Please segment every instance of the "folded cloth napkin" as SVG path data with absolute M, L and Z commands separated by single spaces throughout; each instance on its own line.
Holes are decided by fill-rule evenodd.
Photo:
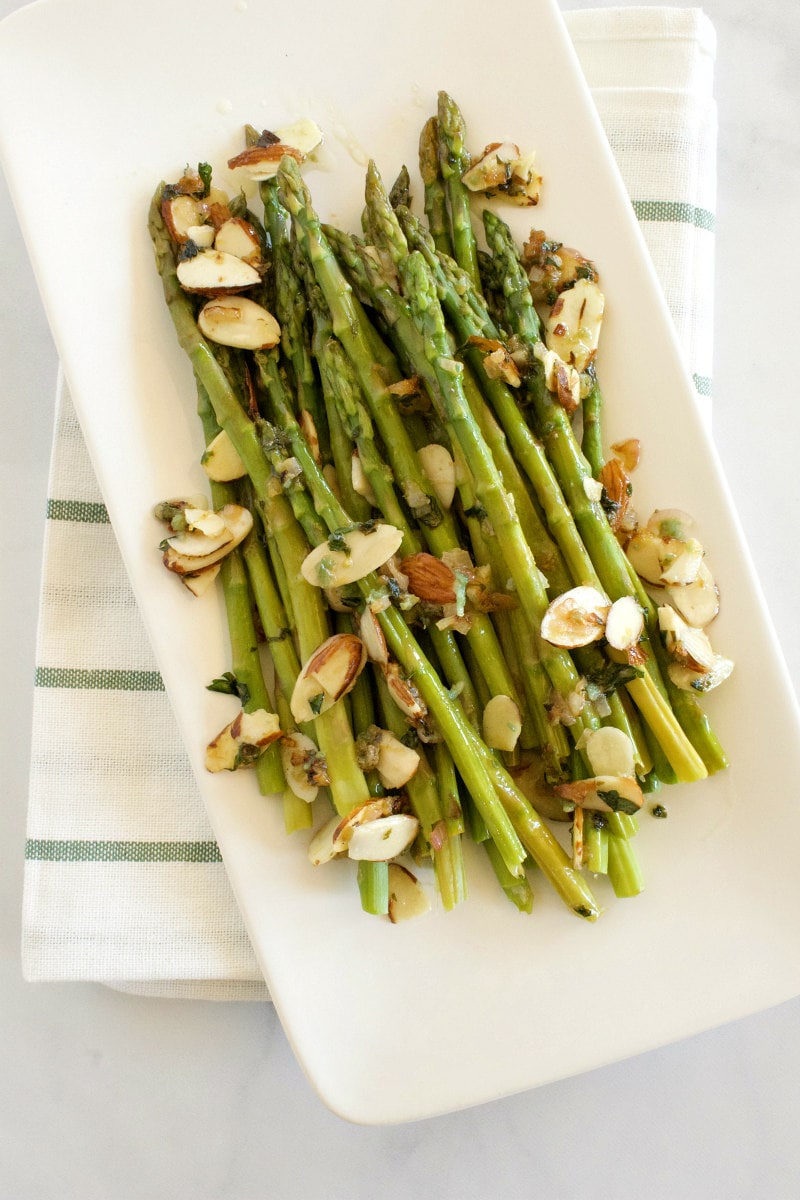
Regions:
M 88 980 L 147 995 L 226 999 L 268 999 L 268 993 L 243 926 L 130 589 L 64 382 L 60 379 L 50 481 L 38 641 L 23 914 L 23 967 L 27 980 Z M 567 22 L 666 294 L 700 398 L 710 396 L 716 115 L 712 95 L 715 31 L 700 10 L 663 8 L 610 9 L 566 13 Z

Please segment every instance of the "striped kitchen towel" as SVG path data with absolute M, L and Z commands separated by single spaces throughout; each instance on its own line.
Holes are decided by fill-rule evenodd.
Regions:
M 28 980 L 93 980 L 145 994 L 230 999 L 264 999 L 269 997 L 234 901 L 118 551 L 67 390 L 61 380 L 50 481 L 38 642 L 23 914 L 23 968 Z M 699 10 L 642 8 L 567 13 L 568 24 L 666 294 L 702 404 L 710 397 L 716 116 L 712 93 L 715 41 L 712 26 Z

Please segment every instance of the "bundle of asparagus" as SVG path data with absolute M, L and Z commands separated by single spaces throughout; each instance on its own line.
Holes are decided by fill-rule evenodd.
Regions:
M 604 454 L 595 356 L 603 301 L 592 262 L 535 232 L 521 250 L 493 204 L 482 210 L 486 249 L 480 250 L 471 218 L 474 193 L 528 206 L 537 202 L 540 184 L 531 156 L 504 142 L 469 157 L 463 116 L 443 92 L 419 139 L 425 220 L 412 211 L 408 170 L 387 191 L 373 162 L 367 172 L 361 236 L 324 225 L 315 212 L 300 167 L 321 136 L 309 120 L 277 133 L 248 129 L 245 149 L 228 164 L 256 181 L 264 215 L 256 215 L 243 193 L 231 199 L 215 190 L 206 164 L 155 191 L 148 220 L 169 313 L 194 370 L 211 497 L 167 500 L 155 511 L 168 525 L 163 561 L 199 596 L 219 575 L 230 628 L 231 669 L 210 685 L 238 696 L 242 710 L 207 748 L 209 770 L 254 766 L 263 794 L 282 793 L 287 832 L 311 828 L 313 801 L 326 796 L 334 812 L 312 833 L 308 853 L 315 866 L 340 856 L 355 860 L 363 909 L 398 920 L 425 910 L 428 897 L 400 855 L 431 862 L 441 903 L 449 910 L 466 896 L 464 835 L 482 846 L 502 889 L 521 911 L 533 908 L 529 869 L 537 865 L 573 913 L 592 921 L 601 912 L 588 877 L 607 875 L 616 896 L 637 895 L 643 882 L 631 840 L 646 796 L 668 783 L 698 781 L 727 763 L 695 694 L 721 681 L 732 665 L 714 652 L 702 627 L 714 616 L 717 591 L 686 515 L 663 510 L 640 528 L 630 505 L 633 443 Z M 259 638 L 268 646 L 275 671 L 272 695 L 262 672 Z

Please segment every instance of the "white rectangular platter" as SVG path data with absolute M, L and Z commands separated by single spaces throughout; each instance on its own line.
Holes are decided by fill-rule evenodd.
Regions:
M 313 19 L 305 6 L 225 0 L 145 0 L 111 9 L 101 0 L 41 0 L 0 27 L 0 153 L 70 387 L 112 520 L 239 904 L 288 1037 L 312 1084 L 334 1112 L 363 1123 L 402 1122 L 477 1104 L 650 1049 L 784 1000 L 800 992 L 800 880 L 795 851 L 800 765 L 797 709 L 713 446 L 700 417 L 662 297 L 554 1 L 504 0 L 492 7 L 491 38 L 482 6 L 344 1 Z M 185 164 L 207 159 L 219 169 L 241 146 L 244 123 L 270 128 L 308 114 L 326 131 L 324 169 L 310 169 L 307 179 L 322 217 L 357 229 L 366 159 L 373 156 L 388 182 L 405 162 L 415 176 L 417 138 L 441 87 L 451 92 L 465 111 L 473 149 L 506 136 L 537 151 L 546 191 L 534 221 L 600 263 L 609 312 L 599 368 L 609 408 L 608 438 L 639 436 L 647 454 L 636 480 L 636 508 L 679 507 L 695 514 L 724 599 L 713 640 L 737 662 L 735 676 L 706 704 L 733 765 L 705 784 L 669 792 L 669 821 L 643 820 L 637 844 L 648 887 L 637 900 L 613 902 L 594 926 L 576 920 L 537 879 L 534 915 L 521 917 L 501 895 L 479 859 L 470 860 L 470 899 L 459 909 L 397 926 L 362 915 L 350 872 L 310 868 L 300 838 L 285 837 L 279 807 L 259 797 L 250 775 L 209 777 L 201 766 L 206 739 L 229 719 L 229 701 L 204 690 L 229 665 L 221 606 L 194 600 L 161 568 L 151 507 L 161 497 L 203 487 L 193 381 L 166 312 L 146 230 L 147 203 L 158 181 L 178 177 Z M 496 37 L 514 48 L 538 47 L 523 85 L 503 82 Z M 520 233 L 532 223 L 517 213 Z

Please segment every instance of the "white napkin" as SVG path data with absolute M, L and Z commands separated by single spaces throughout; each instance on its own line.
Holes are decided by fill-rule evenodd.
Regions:
M 134 601 L 66 387 L 60 379 L 50 481 L 39 628 L 23 910 L 22 966 L 27 980 L 92 980 L 147 995 L 224 999 L 268 999 L 268 993 L 240 918 Z M 708 19 L 696 9 L 611 9 L 566 13 L 567 23 L 660 277 L 700 397 L 710 397 L 711 368 L 716 114 L 712 94 L 715 36 Z

